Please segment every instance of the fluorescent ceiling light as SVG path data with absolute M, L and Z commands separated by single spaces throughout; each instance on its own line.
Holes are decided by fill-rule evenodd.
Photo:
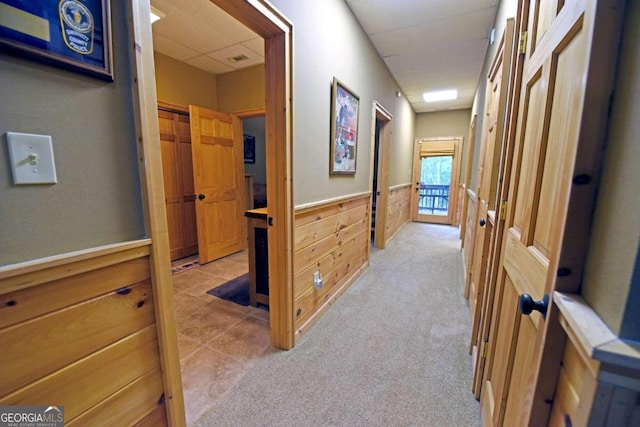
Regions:
M 434 102 L 448 100 L 452 100 L 457 99 L 457 89 L 447 90 L 428 92 L 423 93 L 423 98 L 425 102 Z
M 151 5 L 150 18 L 151 24 L 155 23 L 157 21 L 165 17 L 165 14 L 161 12 L 152 6 Z

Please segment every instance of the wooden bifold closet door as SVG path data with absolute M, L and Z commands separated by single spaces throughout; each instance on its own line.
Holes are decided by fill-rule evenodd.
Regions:
M 198 246 L 195 209 L 195 199 L 192 166 L 190 122 L 188 113 L 160 106 L 158 110 L 158 116 L 161 144 L 166 207 L 170 249 L 170 256 L 172 261 L 198 253 Z

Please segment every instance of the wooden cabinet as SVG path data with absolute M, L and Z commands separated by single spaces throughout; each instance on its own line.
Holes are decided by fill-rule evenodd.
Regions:
M 249 271 L 250 305 L 256 306 L 260 303 L 265 305 L 269 305 L 269 282 L 268 259 L 267 222 L 267 208 L 259 208 L 246 211 L 249 254 Z

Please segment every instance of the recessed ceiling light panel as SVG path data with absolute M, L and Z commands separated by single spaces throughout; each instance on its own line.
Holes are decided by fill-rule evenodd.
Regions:
M 457 89 L 451 90 L 446 90 L 427 92 L 423 92 L 423 98 L 425 102 L 433 102 L 457 99 Z

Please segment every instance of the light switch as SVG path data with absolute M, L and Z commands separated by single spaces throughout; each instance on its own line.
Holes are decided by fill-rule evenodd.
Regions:
M 52 146 L 52 138 L 48 135 L 43 135 L 9 132 L 7 132 L 7 139 L 14 184 L 18 185 L 41 184 L 53 184 L 57 183 L 57 179 Z

